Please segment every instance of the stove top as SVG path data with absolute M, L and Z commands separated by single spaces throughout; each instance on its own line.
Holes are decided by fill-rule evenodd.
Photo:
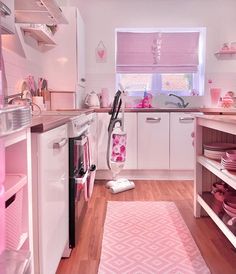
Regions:
M 57 116 L 71 116 L 70 120 L 68 123 L 68 132 L 69 138 L 74 138 L 79 136 L 84 133 L 89 129 L 90 125 L 94 120 L 95 114 L 93 113 L 85 114 L 84 111 L 80 110 L 56 111 L 44 111 L 40 114 L 43 116 L 52 116 L 50 115 Z

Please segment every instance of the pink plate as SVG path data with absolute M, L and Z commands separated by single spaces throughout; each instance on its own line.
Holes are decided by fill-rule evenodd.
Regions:
M 208 143 L 210 144 L 205 144 L 203 145 L 204 149 L 206 149 L 214 151 L 222 151 L 236 149 L 236 144 L 230 143 Z
M 226 151 L 226 156 L 230 159 L 236 161 L 236 150 L 230 150 Z

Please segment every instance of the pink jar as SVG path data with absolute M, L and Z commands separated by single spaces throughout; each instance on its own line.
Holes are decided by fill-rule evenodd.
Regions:
M 109 102 L 110 104 L 109 99 L 109 92 L 107 88 L 102 88 L 101 91 L 101 107 L 105 108 L 108 107 L 109 107 Z
M 0 141 L 0 255 L 4 249 L 5 245 L 5 205 L 4 188 L 3 184 L 5 179 L 5 147 L 4 142 L 1 138 Z

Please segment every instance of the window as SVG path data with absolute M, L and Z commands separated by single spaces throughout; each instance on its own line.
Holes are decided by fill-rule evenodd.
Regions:
M 189 29 L 167 30 L 163 29 L 161 30 L 144 31 L 132 30 L 117 30 L 116 35 L 116 64 L 117 86 L 120 83 L 130 95 L 138 95 L 142 96 L 145 91 L 151 92 L 154 94 L 165 94 L 172 93 L 183 96 L 196 95 L 203 95 L 204 87 L 204 52 L 205 29 Z

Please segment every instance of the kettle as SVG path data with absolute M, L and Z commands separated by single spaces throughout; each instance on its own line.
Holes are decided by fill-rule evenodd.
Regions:
M 85 102 L 84 100 L 85 105 L 86 105 L 91 108 L 99 108 L 100 106 L 99 96 L 93 91 L 92 92 L 88 94 L 85 98 Z

